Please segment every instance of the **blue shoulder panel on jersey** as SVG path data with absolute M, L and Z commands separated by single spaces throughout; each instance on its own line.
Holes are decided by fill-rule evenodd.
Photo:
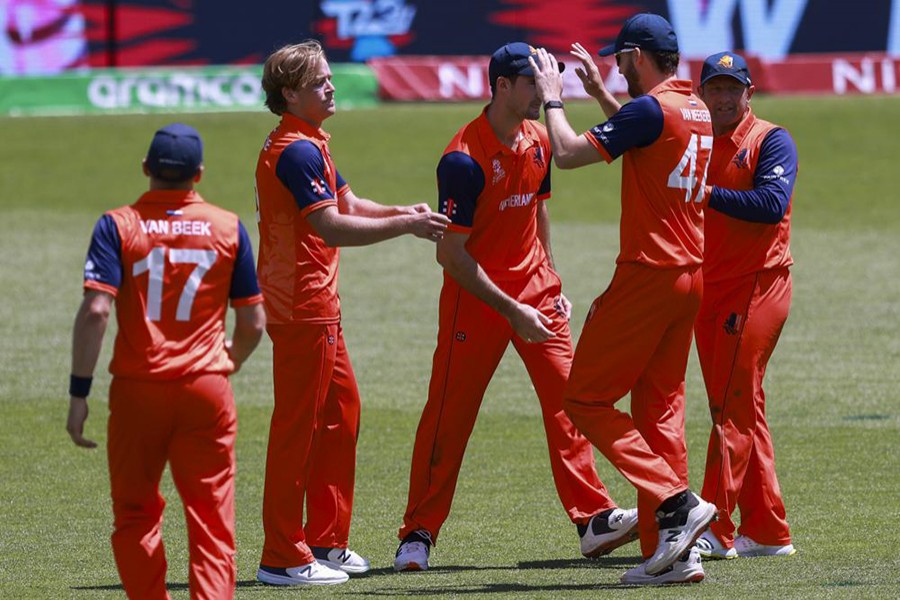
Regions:
M 329 199 L 336 199 L 336 190 L 329 189 L 325 174 L 325 161 L 318 147 L 308 140 L 298 140 L 287 146 L 280 156 L 276 168 L 276 175 L 292 193 L 298 206 L 302 210 L 321 201 Z
M 551 190 L 551 180 L 552 160 L 552 156 L 547 157 L 547 166 L 548 164 L 547 172 L 544 178 L 541 183 L 540 187 L 538 191 L 538 197 L 542 197 L 550 195 Z
M 731 217 L 751 222 L 774 224 L 780 222 L 787 210 L 796 180 L 798 159 L 796 146 L 788 131 L 778 128 L 769 132 L 761 143 L 759 158 L 754 176 L 754 190 L 740 191 L 716 187 L 712 188 L 709 201 L 710 207 Z
M 664 123 L 664 115 L 658 101 L 655 97 L 643 95 L 622 106 L 618 112 L 606 122 L 591 128 L 590 133 L 606 150 L 614 160 L 630 149 L 636 147 L 645 147 L 656 141 L 662 132 Z
M 346 180 L 343 178 L 339 171 L 336 171 L 336 181 L 337 189 L 338 191 L 347 184 Z
M 107 214 L 102 216 L 95 225 L 84 269 L 84 279 L 99 282 L 116 288 L 120 287 L 122 279 L 121 244 L 121 239 L 113 217 Z
M 238 221 L 238 251 L 236 256 L 230 289 L 229 298 L 236 299 L 251 297 L 260 294 L 254 261 L 252 246 L 249 236 L 243 224 Z
M 477 199 L 484 189 L 485 183 L 485 177 L 482 168 L 470 155 L 457 151 L 448 153 L 442 157 L 437 168 L 439 200 L 439 211 L 449 217 L 454 224 L 465 227 L 472 227 Z

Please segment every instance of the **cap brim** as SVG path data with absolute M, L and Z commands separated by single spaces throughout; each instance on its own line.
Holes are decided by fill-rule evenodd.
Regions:
M 597 54 L 602 57 L 606 57 L 615 54 L 615 44 L 609 45 L 600 49 Z
M 529 64 L 528 66 L 524 67 L 517 72 L 518 75 L 530 77 L 534 77 L 534 71 Z M 560 73 L 564 72 L 566 67 L 565 63 L 558 61 L 558 68 Z
M 751 79 L 746 79 L 736 74 L 732 73 L 713 73 L 702 79 L 701 78 L 700 84 L 701 86 L 713 78 L 723 76 L 732 78 L 744 85 L 751 85 Z

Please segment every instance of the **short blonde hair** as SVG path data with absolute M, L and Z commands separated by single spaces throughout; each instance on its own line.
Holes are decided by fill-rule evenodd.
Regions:
M 272 53 L 267 59 L 264 65 L 262 80 L 262 87 L 266 95 L 265 105 L 276 115 L 282 115 L 287 109 L 287 104 L 282 92 L 282 88 L 296 89 L 312 84 L 316 75 L 316 70 L 322 61 L 326 60 L 325 53 L 320 43 L 315 40 L 307 40 L 296 44 L 286 45 Z

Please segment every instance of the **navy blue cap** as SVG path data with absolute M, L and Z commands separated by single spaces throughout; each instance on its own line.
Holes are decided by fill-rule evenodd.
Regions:
M 705 59 L 701 70 L 700 85 L 704 84 L 711 78 L 722 75 L 729 76 L 737 80 L 744 85 L 751 85 L 751 79 L 748 66 L 744 58 L 739 55 L 732 52 L 723 52 L 714 54 Z
M 498 77 L 509 77 L 515 75 L 535 76 L 528 60 L 530 56 L 536 55 L 537 49 L 523 42 L 513 42 L 505 45 L 493 53 L 489 65 L 489 77 L 490 85 L 494 87 Z M 565 63 L 559 62 L 559 71 L 563 72 L 565 68 Z
M 158 130 L 155 134 L 148 151 L 146 158 L 146 164 L 149 171 L 155 178 L 173 182 L 185 181 L 194 177 L 202 163 L 203 157 L 203 145 L 200 135 L 193 127 L 180 123 L 173 123 Z
M 601 56 L 609 56 L 626 49 L 637 48 L 644 50 L 660 52 L 679 52 L 677 37 L 671 24 L 664 17 L 650 13 L 639 13 L 626 20 L 613 45 L 606 46 L 597 53 Z

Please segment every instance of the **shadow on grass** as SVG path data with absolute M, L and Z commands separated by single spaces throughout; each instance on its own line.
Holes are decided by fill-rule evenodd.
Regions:
M 386 577 L 402 578 L 408 584 L 410 577 L 428 577 L 428 574 L 473 573 L 496 571 L 582 569 L 614 568 L 627 569 L 641 562 L 638 557 L 604 557 L 596 560 L 576 559 L 564 559 L 520 562 L 516 565 L 490 566 L 455 565 L 437 566 L 429 569 L 428 573 L 414 573 L 398 574 L 390 567 L 373 569 L 363 574 L 353 575 L 352 580 Z M 632 587 L 618 584 L 532 585 L 513 583 L 489 583 L 452 586 L 430 586 L 417 590 L 390 588 L 392 589 L 348 592 L 352 595 L 395 596 L 424 596 L 443 593 L 471 594 L 482 593 L 500 593 L 542 591 L 574 591 L 594 589 L 628 589 Z M 90 586 L 74 586 L 69 589 L 79 591 L 124 591 L 121 584 Z M 237 581 L 236 587 L 242 589 L 280 587 L 268 585 L 252 579 Z M 189 587 L 187 583 L 167 583 L 167 590 L 187 590 Z

